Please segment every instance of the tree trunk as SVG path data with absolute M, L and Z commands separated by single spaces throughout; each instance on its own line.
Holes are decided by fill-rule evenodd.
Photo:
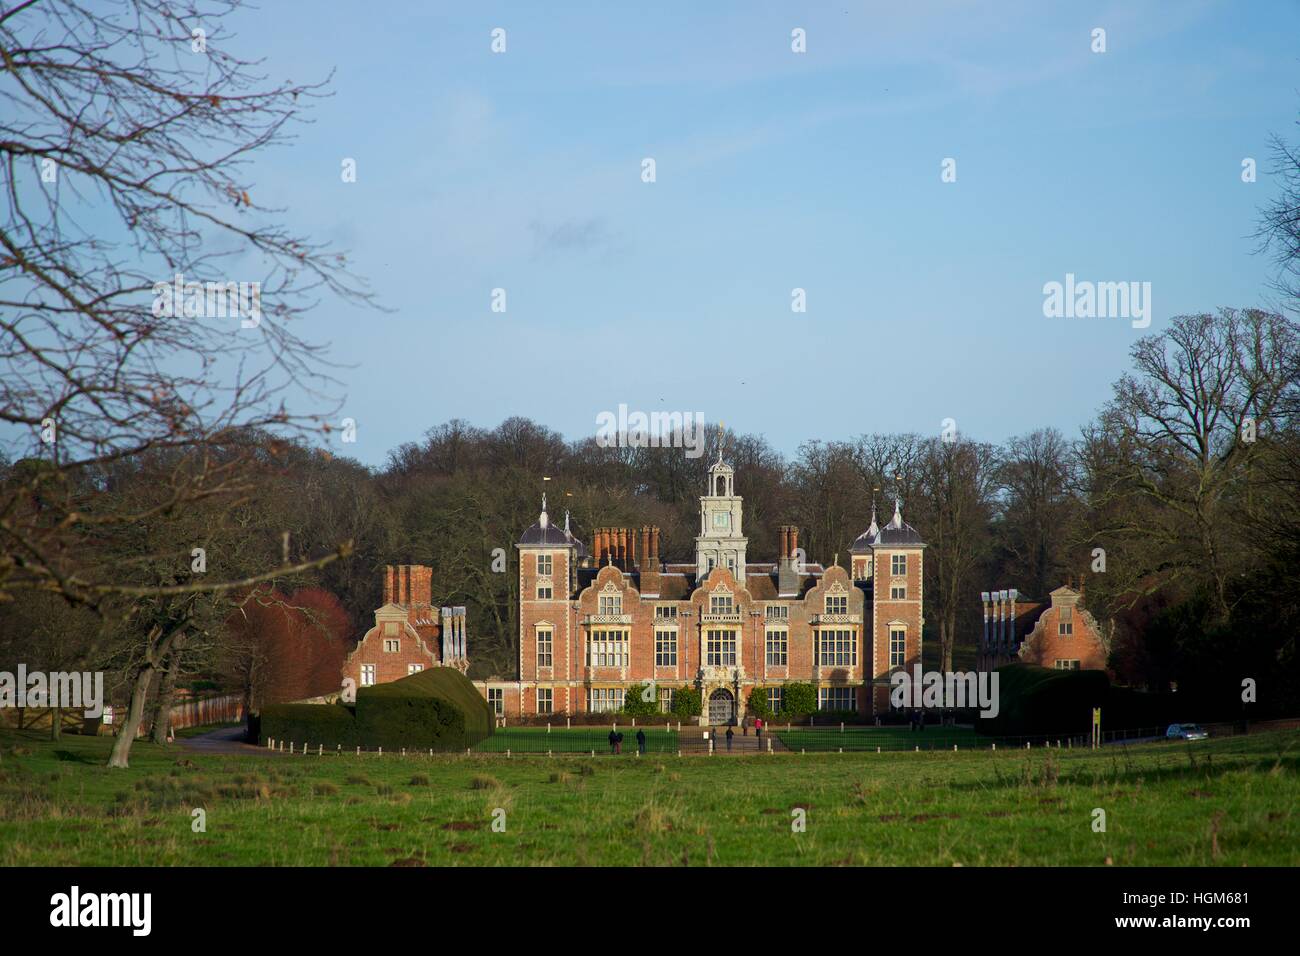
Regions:
M 150 737 L 154 743 L 166 744 L 170 725 L 170 714 L 176 682 L 179 673 L 185 640 L 182 634 L 177 636 L 163 670 L 159 688 L 154 705 Z
M 159 662 L 167 656 L 175 639 L 189 626 L 190 619 L 188 614 L 179 621 L 171 624 L 164 630 L 157 625 L 153 629 L 146 647 L 145 658 L 137 672 L 127 713 L 113 746 L 108 765 L 113 768 L 127 768 L 129 764 L 129 753 L 143 718 L 146 699 Z
M 145 701 L 154 675 L 155 668 L 152 662 L 147 662 L 141 666 L 136 676 L 128 709 L 124 720 L 119 728 L 108 763 L 110 768 L 127 768 L 129 764 L 129 752 L 142 720 Z

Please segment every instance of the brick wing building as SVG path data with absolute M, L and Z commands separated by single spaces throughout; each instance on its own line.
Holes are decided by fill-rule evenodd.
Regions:
M 875 518 L 851 548 L 851 568 L 806 563 L 798 546 L 798 528 L 782 526 L 776 562 L 749 563 L 743 527 L 743 499 L 735 494 L 733 469 L 720 459 L 710 468 L 706 492 L 700 499 L 700 528 L 693 562 L 671 563 L 661 560 L 657 527 L 596 529 L 589 552 L 568 530 L 551 524 L 544 501 L 539 518 L 518 540 L 520 601 L 518 680 L 475 682 L 502 716 L 611 712 L 620 709 L 629 688 L 653 683 L 662 710 L 668 710 L 678 688 L 699 688 L 707 717 L 717 724 L 744 716 L 750 691 L 761 687 L 778 712 L 786 682 L 811 682 L 817 687 L 819 709 L 869 714 L 888 710 L 889 673 L 920 661 L 923 618 L 923 540 L 902 518 L 898 502 L 892 520 L 880 528 Z
M 980 593 L 984 611 L 984 626 L 977 659 L 978 670 L 991 670 L 1008 663 L 1023 662 L 1059 669 L 1106 670 L 1108 649 L 1099 625 L 1082 604 L 1083 592 L 1066 585 L 1051 592 L 1048 602 L 1024 601 L 1015 589 Z
M 434 607 L 431 600 L 431 568 L 416 564 L 385 567 L 384 603 L 375 613 L 375 622 L 346 658 L 342 671 L 343 679 L 351 678 L 357 687 L 398 680 L 431 666 L 454 666 L 464 672 L 468 666 L 464 607 Z

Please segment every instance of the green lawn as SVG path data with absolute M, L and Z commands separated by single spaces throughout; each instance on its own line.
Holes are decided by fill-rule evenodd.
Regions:
M 990 738 L 980 737 L 971 728 L 929 726 L 925 732 L 915 732 L 904 726 L 847 726 L 841 731 L 837 725 L 824 727 L 790 727 L 769 725 L 764 734 L 783 743 L 788 750 L 809 752 L 871 751 L 952 749 L 955 744 L 961 749 L 973 747 L 990 748 Z M 608 754 L 610 726 L 573 728 L 517 727 L 498 728 L 492 736 L 473 747 L 475 751 L 484 753 L 555 754 Z M 644 726 L 648 754 L 676 754 L 680 746 L 675 724 L 670 732 L 662 724 Z M 624 733 L 623 750 L 624 755 L 636 750 L 636 728 L 620 723 L 619 730 Z M 736 739 L 743 737 L 742 728 L 736 728 Z
M 805 750 L 809 752 L 867 751 L 874 752 L 878 747 L 883 751 L 950 749 L 956 744 L 960 750 L 972 747 L 989 748 L 992 740 L 976 734 L 972 728 L 930 725 L 923 731 L 913 731 L 907 726 L 856 727 L 846 725 L 842 731 L 837 727 L 791 727 L 788 731 L 782 726 L 771 727 L 769 731 L 793 751 Z
M 0 733 L 0 865 L 387 865 L 399 862 L 436 865 L 555 864 L 600 865 L 856 865 L 861 864 L 1300 865 L 1300 731 L 1093 751 L 1069 750 L 788 754 L 743 757 L 590 757 L 211 756 L 139 743 L 126 772 L 103 767 L 111 739 L 69 736 L 54 744 L 40 734 L 5 731 Z M 191 832 L 191 810 L 206 808 L 207 832 Z M 1093 832 L 1094 808 L 1106 811 L 1107 832 Z M 490 828 L 495 810 L 505 811 L 505 833 Z M 798 810 L 806 814 L 806 832 L 791 831 Z
M 545 755 L 548 751 L 557 754 L 610 754 L 609 736 L 611 728 L 607 727 L 553 728 L 549 733 L 545 727 L 514 727 L 500 728 L 473 748 L 477 752 L 502 754 L 506 752 Z M 677 754 L 679 737 L 675 729 L 669 733 L 663 725 L 638 728 L 620 724 L 618 730 L 623 733 L 622 754 L 627 755 L 637 750 L 636 732 L 640 729 L 645 731 L 647 754 Z

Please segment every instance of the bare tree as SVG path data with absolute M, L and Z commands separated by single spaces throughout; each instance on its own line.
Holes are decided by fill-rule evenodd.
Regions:
M 919 516 L 913 512 L 924 528 L 923 537 L 927 544 L 925 567 L 929 578 L 925 592 L 939 624 L 941 670 L 950 671 L 962 608 L 975 608 L 970 596 L 974 589 L 973 573 L 989 550 L 988 524 L 992 513 L 998 463 L 994 447 L 958 438 L 952 442 L 934 438 L 926 442 L 918 459 L 916 480 L 920 498 Z
M 344 255 L 288 231 L 246 177 L 246 163 L 256 151 L 284 143 L 306 104 L 322 94 L 322 86 L 269 82 L 235 53 L 222 23 L 237 5 L 233 0 L 119 0 L 107 3 L 50 0 L 15 4 L 0 14 L 0 149 L 4 207 L 0 220 L 0 420 L 21 436 L 14 456 L 31 464 L 9 469 L 0 488 L 0 599 L 23 588 L 55 591 L 74 601 L 98 605 L 112 595 L 137 597 L 210 589 L 211 578 L 142 583 L 79 543 L 105 529 L 165 517 L 194 502 L 249 491 L 239 459 L 211 457 L 212 443 L 234 444 L 249 428 L 296 429 L 320 427 L 321 416 L 291 414 L 284 403 L 291 395 L 319 403 L 332 381 L 321 350 L 296 336 L 293 322 L 322 292 L 365 304 L 371 297 L 346 270 Z M 170 494 L 139 513 L 94 507 L 111 466 L 161 450 L 175 453 Z M 272 567 L 254 575 L 270 579 L 286 570 Z
M 1278 419 L 1296 386 L 1298 327 L 1281 316 L 1256 310 L 1223 309 L 1218 313 L 1176 317 L 1166 331 L 1140 339 L 1131 349 L 1136 372 L 1122 376 L 1100 419 L 1104 442 L 1111 450 L 1104 462 L 1105 471 L 1093 477 L 1097 505 L 1139 500 L 1151 508 L 1111 508 L 1113 535 L 1161 538 L 1160 569 L 1150 586 L 1180 577 L 1209 583 L 1216 620 L 1225 622 L 1231 614 L 1230 577 L 1247 559 L 1249 543 L 1243 534 L 1250 505 L 1251 475 L 1264 446 L 1258 439 L 1280 423 Z
M 1282 186 L 1275 199 L 1262 210 L 1255 237 L 1260 241 L 1260 250 L 1270 256 L 1279 270 L 1273 282 L 1273 287 L 1283 298 L 1283 307 L 1293 312 L 1300 311 L 1300 150 L 1290 145 L 1281 136 L 1275 135 L 1270 140 L 1273 171 Z
M 1028 594 L 1044 598 L 1066 564 L 1064 529 L 1068 526 L 1074 500 L 1071 494 L 1071 448 L 1059 431 L 1048 427 L 1010 440 L 997 477 L 1004 493 L 1000 541 L 1010 557 L 1007 570 Z

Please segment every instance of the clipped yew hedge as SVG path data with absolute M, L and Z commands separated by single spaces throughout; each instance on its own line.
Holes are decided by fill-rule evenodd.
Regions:
M 364 688 L 358 691 L 356 706 L 356 728 L 361 747 L 372 747 L 446 750 L 461 749 L 472 746 L 491 734 L 495 724 L 491 709 L 484 698 L 465 676 L 454 668 L 434 667 L 397 681 Z
M 1000 709 L 997 718 L 973 720 L 978 733 L 999 736 L 1064 736 L 1090 733 L 1093 707 L 1102 708 L 1102 731 L 1157 728 L 1176 719 L 1176 703 L 1170 695 L 1158 695 L 1112 686 L 1105 672 L 1093 670 L 1056 670 L 1028 664 L 1011 664 L 998 668 Z
M 327 749 L 334 749 L 338 746 L 354 747 L 359 743 L 354 715 L 347 706 L 340 704 L 277 704 L 263 707 L 259 714 L 258 743 L 265 744 L 268 739 L 313 747 L 323 746 Z
M 1010 664 L 996 669 L 999 676 L 999 714 L 994 718 L 975 720 L 975 728 L 978 733 L 1000 736 L 1069 736 L 1089 733 L 1092 708 L 1105 705 L 1109 689 L 1109 680 L 1105 672 L 1085 670 L 1056 670 L 1028 664 Z
M 259 742 L 264 744 L 269 739 L 328 749 L 339 747 L 396 750 L 404 749 L 445 751 L 470 747 L 494 732 L 494 718 L 488 703 L 463 674 L 452 668 L 434 667 L 394 682 L 359 689 L 355 704 L 280 704 L 263 707 L 260 714 Z

